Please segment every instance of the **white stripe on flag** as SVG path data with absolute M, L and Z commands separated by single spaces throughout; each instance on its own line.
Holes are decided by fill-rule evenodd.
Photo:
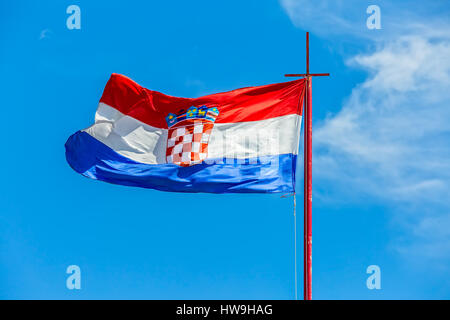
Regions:
M 294 114 L 259 121 L 232 123 L 216 123 L 211 134 L 208 150 L 208 159 L 215 159 L 230 158 L 241 159 L 280 154 L 297 154 L 298 148 L 298 140 L 301 120 L 301 116 Z M 166 164 L 166 147 L 168 130 L 153 127 L 131 117 L 123 114 L 117 110 L 103 103 L 100 103 L 95 118 L 95 124 L 88 128 L 83 130 L 118 153 L 130 159 L 141 163 L 152 164 Z

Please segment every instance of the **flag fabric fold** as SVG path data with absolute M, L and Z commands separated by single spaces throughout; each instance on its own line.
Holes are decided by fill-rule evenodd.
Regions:
M 70 166 L 77 172 L 89 178 L 116 184 L 177 192 L 243 193 L 295 192 L 295 173 L 305 87 L 305 79 L 263 86 L 243 88 L 196 98 L 184 98 L 174 97 L 144 88 L 125 76 L 113 74 L 107 84 L 100 100 L 93 125 L 72 135 L 66 142 L 66 158 Z

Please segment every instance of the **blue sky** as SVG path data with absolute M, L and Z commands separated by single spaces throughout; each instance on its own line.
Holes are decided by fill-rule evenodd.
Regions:
M 450 31 L 448 20 L 450 5 L 445 0 L 424 4 L 418 1 L 378 1 L 382 16 L 382 30 L 367 30 L 367 1 L 204 1 L 17 1 L 0 3 L 0 65 L 3 108 L 1 162 L 4 169 L 0 195 L 0 299 L 36 299 L 290 299 L 294 298 L 292 198 L 283 199 L 278 195 L 233 195 L 179 194 L 119 186 L 88 180 L 77 174 L 65 163 L 64 143 L 73 132 L 91 125 L 101 93 L 111 73 L 123 73 L 148 88 L 172 95 L 190 97 L 247 86 L 285 81 L 284 73 L 304 72 L 304 32 L 311 31 L 311 71 L 333 73 L 330 79 L 315 79 L 313 85 L 314 131 L 313 216 L 313 297 L 317 299 L 424 299 L 450 297 L 450 206 L 448 202 L 450 187 L 449 141 Z M 74 264 L 81 267 L 82 290 L 67 290 L 65 268 Z M 81 30 L 66 29 L 66 8 L 73 3 L 81 7 Z M 366 289 L 366 267 L 374 264 L 381 267 L 381 290 Z M 302 293 L 302 239 L 299 235 L 299 288 Z M 301 236 L 302 224 L 300 204 L 298 230 Z M 298 179 L 298 190 L 302 185 L 300 165 Z

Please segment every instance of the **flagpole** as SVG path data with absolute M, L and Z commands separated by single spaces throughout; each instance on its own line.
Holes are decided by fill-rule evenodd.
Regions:
M 313 74 L 309 73 L 309 31 L 306 34 L 306 74 L 286 74 L 285 77 L 304 77 L 306 80 L 306 92 L 304 122 L 304 300 L 312 300 L 312 80 L 311 82 L 313 76 L 329 76 L 329 73 Z
M 304 196 L 304 272 L 304 300 L 312 300 L 312 98 L 312 94 L 311 96 L 312 88 L 311 77 L 308 76 L 306 84 L 307 86 L 306 96 L 305 121 L 305 132 L 304 136 L 305 140 L 304 147 L 305 148 L 304 155 L 304 181 L 305 185 Z

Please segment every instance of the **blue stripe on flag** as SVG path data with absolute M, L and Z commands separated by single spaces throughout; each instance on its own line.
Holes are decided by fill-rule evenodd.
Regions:
M 294 191 L 294 175 L 297 155 L 289 154 L 261 157 L 257 159 L 246 159 L 245 163 L 239 163 L 234 159 L 223 159 L 212 164 L 203 163 L 188 167 L 183 167 L 173 164 L 146 164 L 137 162 L 119 154 L 85 132 L 79 131 L 70 137 L 66 143 L 66 158 L 70 166 L 77 172 L 87 177 L 94 179 L 116 184 L 148 188 L 165 191 L 182 192 L 231 193 L 276 193 L 280 192 L 289 193 Z

